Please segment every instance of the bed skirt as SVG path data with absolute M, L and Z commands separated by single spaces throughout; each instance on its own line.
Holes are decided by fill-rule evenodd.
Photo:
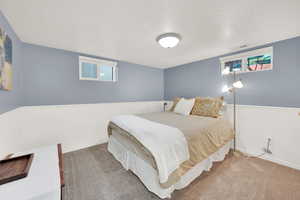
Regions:
M 200 175 L 204 171 L 209 171 L 214 163 L 212 162 L 220 161 L 224 160 L 225 156 L 229 151 L 232 144 L 232 141 L 229 142 L 216 152 L 209 157 L 198 164 L 191 169 L 185 174 L 181 178 L 177 183 L 166 189 L 162 188 L 159 183 L 159 179 L 156 170 L 148 163 L 127 149 L 125 144 L 124 145 L 114 134 L 110 136 L 108 144 L 108 150 L 122 165 L 126 170 L 131 170 L 140 179 L 147 189 L 155 194 L 161 198 L 171 198 L 171 194 L 174 190 L 178 190 L 183 188 L 187 186 Z

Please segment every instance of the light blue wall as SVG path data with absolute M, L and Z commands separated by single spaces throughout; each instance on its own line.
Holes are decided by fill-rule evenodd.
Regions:
M 262 46 L 262 47 L 273 46 L 274 50 L 273 71 L 266 71 L 240 74 L 241 77 L 245 87 L 238 91 L 238 104 L 248 105 L 294 107 L 300 107 L 300 37 L 298 37 Z M 167 69 L 164 72 L 165 99 L 168 100 L 178 96 L 188 97 L 203 96 L 217 96 L 224 95 L 221 91 L 223 84 L 227 82 L 221 75 L 220 64 L 219 60 L 220 56 Z M 224 96 L 228 102 L 232 102 L 231 95 Z
M 21 53 L 22 43 L 18 37 L 6 19 L 0 11 L 0 28 L 6 32 L 12 40 L 13 48 L 13 58 L 12 62 L 13 70 L 13 89 L 12 91 L 8 91 L 0 90 L 0 113 L 2 113 L 13 109 L 21 105 L 22 101 L 22 86 L 21 82 L 22 68 L 22 51 Z
M 155 68 L 149 67 L 118 61 L 118 82 L 85 81 L 79 80 L 78 57 L 80 54 L 68 51 L 61 50 L 28 44 L 23 44 L 23 62 L 24 72 L 23 76 L 24 92 L 24 105 L 46 105 L 69 104 L 81 104 L 90 103 L 111 102 L 142 101 L 163 100 L 164 94 L 164 89 L 163 70 Z
M 119 81 L 116 83 L 89 81 L 78 81 L 78 53 L 61 50 L 22 43 L 0 11 L 0 27 L 8 33 L 13 42 L 13 90 L 8 92 L 0 89 L 0 114 L 22 105 L 46 105 L 88 103 L 132 101 L 160 100 L 164 99 L 169 100 L 177 96 L 191 97 L 198 96 L 218 96 L 223 95 L 221 92 L 222 85 L 227 81 L 221 77 L 219 57 L 212 58 L 163 70 L 124 62 L 118 62 L 119 72 Z M 270 106 L 300 107 L 300 37 L 290 39 L 263 46 L 274 46 L 274 66 L 272 71 L 268 71 L 242 74 L 241 77 L 245 85 L 244 89 L 239 90 L 239 104 Z M 226 96 L 227 101 L 231 103 L 231 96 Z
M 79 81 L 78 66 L 78 53 L 22 43 L 0 10 L 0 27 L 8 33 L 13 42 L 13 90 L 8 92 L 0 89 L 0 113 L 2 113 L 24 105 L 48 105 L 71 104 L 78 104 L 108 102 L 141 101 L 163 100 L 164 94 L 164 89 L 163 70 L 145 66 L 118 61 L 119 80 L 115 83 L 108 82 L 88 81 Z

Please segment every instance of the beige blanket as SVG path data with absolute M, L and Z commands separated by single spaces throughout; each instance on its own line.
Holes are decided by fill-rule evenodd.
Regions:
M 160 185 L 164 188 L 167 188 L 176 183 L 180 178 L 183 175 L 190 169 L 217 151 L 231 140 L 233 139 L 234 133 L 229 122 L 221 118 L 215 118 L 195 116 L 194 115 L 186 116 L 181 115 L 171 112 L 161 112 L 159 113 L 150 113 L 137 115 L 140 117 L 156 122 L 177 128 L 182 131 L 187 141 L 190 155 L 190 159 L 181 164 L 181 166 L 170 175 L 168 181 Z M 136 139 L 129 133 L 110 122 L 108 126 L 108 134 L 110 135 L 114 132 L 119 138 L 127 142 L 127 148 L 137 154 L 141 158 L 157 169 L 155 160 L 148 149 L 147 149 Z

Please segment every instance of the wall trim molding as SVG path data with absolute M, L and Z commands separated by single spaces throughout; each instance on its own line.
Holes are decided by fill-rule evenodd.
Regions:
M 271 108 L 272 109 L 299 109 L 300 112 L 300 107 L 296 107 L 282 106 L 266 106 L 254 105 L 240 104 L 236 104 L 236 106 L 241 107 L 246 107 L 251 108 L 255 107 L 265 109 Z M 233 104 L 228 104 L 230 103 L 226 104 L 226 106 L 233 106 Z

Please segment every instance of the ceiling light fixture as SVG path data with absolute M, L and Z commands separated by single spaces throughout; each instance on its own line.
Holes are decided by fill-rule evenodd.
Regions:
M 181 39 L 181 36 L 179 34 L 175 33 L 164 33 L 166 34 L 159 35 L 156 39 L 157 42 L 164 48 L 172 48 L 176 46 L 177 46 Z

